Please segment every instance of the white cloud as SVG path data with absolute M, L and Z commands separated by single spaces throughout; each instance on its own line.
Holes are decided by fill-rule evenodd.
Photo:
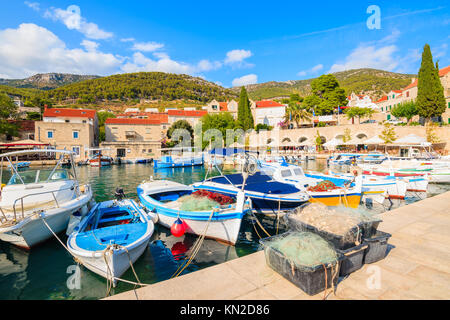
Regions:
M 345 61 L 333 64 L 328 73 L 360 68 L 371 68 L 392 71 L 399 65 L 399 61 L 393 54 L 398 51 L 397 45 L 390 45 L 378 47 L 375 45 L 360 44 L 357 48 L 352 51 L 345 59 Z
M 155 42 L 143 42 L 141 43 L 135 43 L 133 47 L 132 46 L 132 50 L 137 51 L 147 52 L 151 52 L 155 51 L 164 47 L 164 44 L 159 43 Z
M 23 3 L 35 11 L 40 11 L 40 4 L 36 2 L 32 2 L 26 1 Z
M 301 71 L 296 74 L 299 76 L 306 76 L 308 74 L 313 74 L 323 69 L 323 64 L 318 64 L 310 69 Z
M 233 87 L 250 85 L 251 84 L 256 84 L 258 80 L 258 78 L 256 74 L 248 74 L 250 75 L 246 75 L 239 78 L 235 78 L 232 82 Z
M 93 41 L 87 40 L 83 40 L 81 43 L 82 46 L 88 51 L 96 51 L 98 49 L 99 45 L 98 43 Z
M 197 75 L 201 72 L 213 70 L 214 69 L 220 67 L 218 63 L 207 60 L 202 60 L 198 63 L 194 65 L 173 60 L 165 53 L 156 53 L 152 54 L 158 59 L 152 59 L 145 56 L 140 52 L 135 52 L 131 60 L 131 61 L 122 66 L 121 71 L 128 73 L 134 72 L 153 71 L 182 74 Z
M 103 39 L 107 39 L 113 37 L 113 33 L 105 31 L 100 29 L 97 24 L 89 22 L 81 16 L 81 8 L 75 5 L 71 5 L 66 9 L 55 8 L 51 8 L 45 12 L 44 17 L 52 19 L 56 21 L 60 21 L 65 24 L 68 29 L 72 30 L 76 30 L 82 33 L 88 38 L 98 40 Z
M 134 42 L 135 40 L 135 38 L 123 38 L 119 40 L 122 42 Z
M 65 43 L 49 30 L 34 24 L 22 24 L 16 29 L 8 29 L 0 30 L 0 71 L 9 78 L 22 78 L 30 76 L 37 73 L 56 72 L 82 74 L 92 74 L 105 75 L 116 73 L 123 61 L 114 54 L 98 52 L 95 42 L 85 40 L 82 44 L 87 48 L 94 49 L 87 51 L 79 48 L 73 49 L 67 48 Z
M 236 49 L 230 51 L 226 53 L 226 57 L 224 61 L 224 64 L 229 65 L 240 68 L 245 67 L 252 67 L 255 65 L 245 62 L 244 60 L 252 56 L 253 55 L 251 51 L 250 50 Z

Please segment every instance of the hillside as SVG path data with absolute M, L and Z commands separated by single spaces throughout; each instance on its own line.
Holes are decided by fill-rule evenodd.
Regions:
M 22 88 L 29 88 L 45 90 L 49 90 L 57 88 L 62 86 L 87 80 L 99 78 L 99 76 L 89 75 L 76 75 L 72 74 L 50 73 L 45 74 L 37 74 L 25 79 L 0 79 L 0 85 L 6 85 L 11 87 Z
M 122 74 L 116 75 L 90 80 L 79 82 L 44 92 L 44 97 L 50 99 L 56 103 L 63 103 L 69 101 L 85 104 L 99 103 L 104 102 L 120 102 L 125 103 L 142 99 L 153 101 L 168 100 L 166 101 L 181 100 L 207 102 L 215 98 L 222 100 L 229 98 L 236 98 L 237 94 L 230 90 L 213 83 L 197 77 L 193 77 L 186 75 L 181 75 L 158 72 L 140 72 L 142 73 Z
M 373 99 L 377 99 L 392 90 L 399 90 L 411 83 L 411 79 L 418 76 L 414 75 L 396 73 L 380 70 L 366 68 L 364 69 L 357 69 L 333 73 L 339 82 L 340 86 L 343 87 L 348 95 L 353 91 L 358 94 L 369 94 Z M 293 93 L 298 93 L 302 96 L 308 95 L 311 89 L 310 86 L 312 79 L 305 80 L 295 80 L 283 82 L 270 82 L 246 86 L 250 97 L 253 99 L 266 99 L 270 98 L 288 96 Z M 232 88 L 233 91 L 238 92 L 240 88 Z

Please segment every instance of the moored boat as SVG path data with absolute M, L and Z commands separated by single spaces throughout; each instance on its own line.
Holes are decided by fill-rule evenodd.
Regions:
M 92 191 L 89 185 L 80 185 L 77 179 L 72 152 L 63 150 L 51 150 L 61 157 L 53 169 L 36 167 L 32 170 L 18 171 L 13 165 L 11 176 L 6 184 L 2 186 L 0 202 L 0 239 L 20 247 L 28 249 L 52 237 L 54 233 L 65 231 L 73 214 L 82 215 L 87 213 L 92 199 Z M 29 151 L 19 151 L 1 155 L 1 160 L 11 162 L 11 157 L 48 152 L 48 150 L 33 150 Z M 64 156 L 70 156 L 72 165 L 70 169 L 60 168 Z M 0 174 L 3 176 L 3 169 Z
M 196 193 L 193 187 L 170 181 L 164 180 L 146 182 L 138 186 L 137 191 L 140 202 L 147 208 L 158 215 L 158 223 L 169 228 L 179 219 L 183 221 L 186 227 L 186 232 L 197 235 L 201 235 L 205 234 L 206 237 L 223 241 L 234 245 L 238 239 L 239 232 L 243 216 L 251 210 L 250 201 L 246 200 L 244 192 L 240 192 L 233 197 L 225 204 L 211 202 L 200 208 L 193 203 L 200 201 L 205 198 L 202 194 Z M 191 201 L 191 206 L 186 203 L 185 201 Z
M 147 247 L 154 230 L 154 224 L 150 216 L 133 200 L 129 199 L 111 200 L 96 204 L 89 213 L 74 230 L 67 240 L 67 247 L 71 254 L 82 263 L 85 267 L 101 276 L 113 281 L 114 284 L 130 267 L 143 253 Z

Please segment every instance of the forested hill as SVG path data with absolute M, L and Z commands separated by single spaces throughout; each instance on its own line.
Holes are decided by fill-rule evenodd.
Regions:
M 416 78 L 417 75 L 395 73 L 381 70 L 365 68 L 366 69 L 357 69 L 333 73 L 342 88 L 346 89 L 346 94 L 350 95 L 352 91 L 358 94 L 368 94 L 374 99 L 379 98 L 391 90 L 398 90 L 403 88 L 410 84 L 412 78 Z M 313 79 L 295 80 L 283 82 L 270 82 L 246 86 L 251 99 L 264 99 L 278 97 L 288 96 L 293 93 L 297 93 L 303 96 L 309 95 L 311 89 L 310 85 Z M 233 88 L 234 92 L 238 92 L 239 88 Z
M 44 92 L 44 96 L 55 102 L 59 103 L 69 99 L 76 100 L 80 103 L 85 104 L 94 103 L 102 101 L 110 101 L 119 100 L 124 101 L 140 99 L 157 100 L 179 100 L 179 99 L 203 102 L 207 102 L 213 99 L 217 99 L 223 101 L 229 98 L 237 98 L 237 94 L 216 84 L 197 77 L 193 77 L 186 75 L 171 74 L 159 72 L 142 72 L 140 73 L 122 74 L 84 81 L 68 85 Z

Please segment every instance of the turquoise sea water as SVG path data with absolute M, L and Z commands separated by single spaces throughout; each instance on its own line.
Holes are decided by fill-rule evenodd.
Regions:
M 50 240 L 28 252 L 14 247 L 4 242 L 0 242 L 0 299 L 98 299 L 106 296 L 106 280 L 81 266 L 78 270 L 80 282 L 74 281 L 76 272 L 76 263 L 55 238 Z M 78 167 L 79 181 L 92 184 L 96 202 L 112 199 L 116 187 L 122 187 L 129 198 L 137 199 L 136 190 L 137 185 L 153 176 L 154 179 L 168 179 L 187 184 L 203 180 L 206 170 L 202 167 L 153 170 L 150 164 L 132 164 L 105 168 Z M 189 256 L 190 250 L 197 238 L 191 235 L 176 238 L 172 236 L 169 229 L 156 225 L 151 243 L 143 255 L 135 264 L 135 269 L 142 283 L 153 283 L 169 279 L 175 272 L 184 259 Z M 252 253 L 259 250 L 259 238 L 251 221 L 245 217 L 242 225 L 239 240 L 236 246 L 225 245 L 213 240 L 206 239 L 196 257 L 183 274 L 211 266 Z M 324 171 L 327 164 L 323 161 L 314 161 L 303 165 L 306 169 Z M 266 229 L 271 235 L 276 233 L 276 220 L 265 218 L 263 222 Z M 110 292 L 114 294 L 133 289 L 133 285 L 121 283 Z M 450 190 L 449 186 L 431 186 L 431 194 L 437 194 Z M 135 281 L 132 271 L 128 270 L 122 278 Z M 404 201 L 393 202 L 393 207 L 404 205 Z M 378 206 L 373 210 L 384 211 L 384 207 Z M 417 201 L 416 197 L 411 197 L 407 202 Z M 261 230 L 257 229 L 260 236 L 264 234 Z M 64 234 L 63 241 L 68 240 Z

